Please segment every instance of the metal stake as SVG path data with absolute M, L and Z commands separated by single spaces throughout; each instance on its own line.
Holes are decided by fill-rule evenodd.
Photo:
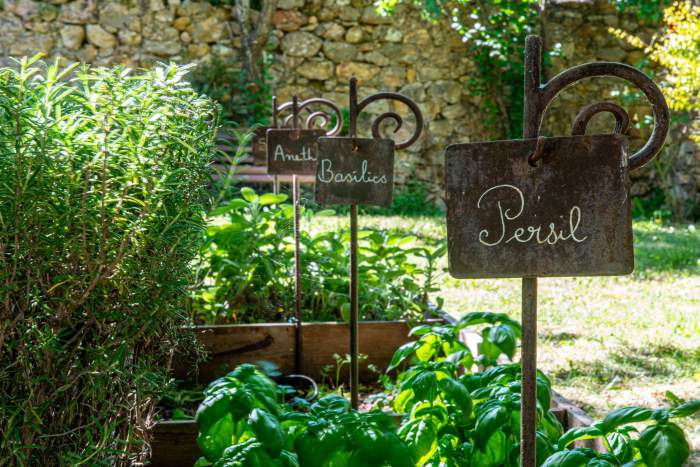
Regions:
M 273 118 L 272 124 L 273 128 L 278 128 L 278 111 L 277 100 L 276 96 L 272 96 L 272 120 Z M 280 185 L 279 180 L 277 175 L 273 175 L 273 194 L 278 195 L 280 190 Z
M 299 207 L 300 189 L 298 177 L 295 173 L 292 177 L 293 224 L 294 232 L 294 243 L 295 247 L 294 252 L 295 274 L 295 370 L 296 374 L 303 374 L 302 324 L 301 299 L 301 276 L 300 225 L 300 205 Z M 296 94 L 293 98 L 293 115 L 292 119 L 293 129 L 298 129 L 298 118 L 299 108 Z
M 351 405 L 353 409 L 357 409 L 359 405 L 359 362 L 358 358 L 359 348 L 359 311 L 358 294 L 359 290 L 358 277 L 358 207 L 354 203 L 350 208 L 350 305 L 350 358 L 351 356 L 350 375 Z M 349 103 L 349 137 L 357 137 L 357 81 L 354 77 L 350 80 Z
M 521 390 L 521 467 L 534 467 L 536 463 L 536 425 L 537 421 L 536 404 L 537 338 L 537 277 L 522 278 L 522 339 L 521 362 L 522 379 Z
M 522 337 L 521 360 L 521 439 L 520 450 L 522 467 L 536 467 L 536 427 L 537 421 L 536 402 L 537 342 L 537 290 L 538 282 L 536 277 L 527 277 L 522 279 L 522 302 L 521 307 Z M 528 37 L 526 41 L 525 60 L 523 128 L 523 138 L 533 138 L 538 136 L 539 124 L 536 113 L 539 106 L 536 100 L 539 96 L 541 56 L 541 38 Z

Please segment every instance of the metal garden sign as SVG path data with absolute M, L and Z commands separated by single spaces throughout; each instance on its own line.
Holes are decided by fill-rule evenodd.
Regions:
M 358 205 L 390 206 L 392 201 L 394 150 L 407 148 L 415 142 L 421 134 L 423 126 L 422 114 L 415 102 L 400 94 L 389 92 L 378 93 L 367 97 L 358 103 L 357 92 L 357 81 L 354 77 L 350 80 L 349 99 L 349 135 L 345 137 L 322 137 L 318 139 L 318 157 L 315 192 L 316 201 L 322 204 L 350 204 L 350 354 L 351 358 L 350 373 L 351 402 L 354 409 L 358 407 L 359 368 L 358 347 L 359 301 L 358 294 Z M 390 139 L 382 138 L 380 132 L 381 124 L 388 119 L 395 123 L 395 133 L 402 126 L 403 120 L 397 113 L 389 112 L 379 115 L 372 123 L 372 138 L 357 138 L 357 119 L 361 112 L 372 103 L 383 99 L 399 101 L 409 107 L 415 118 L 415 128 L 413 134 L 407 140 L 397 143 Z
M 273 96 L 273 126 L 266 129 L 267 172 L 276 175 L 292 175 L 292 192 L 294 235 L 295 291 L 295 373 L 303 373 L 302 323 L 301 302 L 301 268 L 300 223 L 300 186 L 298 176 L 316 174 L 317 150 L 316 140 L 321 136 L 334 136 L 342 129 L 343 121 L 341 110 L 334 102 L 321 98 L 313 98 L 300 102 L 295 95 L 292 101 L 278 106 Z M 310 111 L 314 106 L 330 107 L 335 118 L 335 124 L 331 130 L 313 128 L 317 124 L 324 128 L 331 122 L 331 115 L 326 111 Z M 302 121 L 300 113 L 304 109 L 312 112 Z M 279 118 L 286 110 L 292 113 L 284 118 L 280 127 Z
M 655 157 L 663 145 L 669 126 L 668 107 L 660 90 L 647 76 L 631 66 L 607 62 L 589 63 L 568 69 L 543 85 L 540 81 L 542 40 L 532 35 L 526 41 L 523 139 L 452 145 L 446 149 L 446 193 L 449 270 L 457 278 L 522 277 L 522 321 L 521 466 L 534 467 L 536 459 L 536 422 L 537 276 L 626 275 L 634 267 L 631 219 L 629 171 L 641 167 Z M 636 154 L 628 156 L 626 131 L 629 120 L 626 111 L 612 102 L 598 102 L 585 107 L 574 119 L 572 136 L 545 138 L 539 136 L 542 119 L 549 104 L 560 91 L 583 78 L 612 76 L 631 82 L 643 92 L 651 104 L 655 123 L 650 139 Z M 591 117 L 600 112 L 613 113 L 617 122 L 614 134 L 586 136 L 584 131 Z

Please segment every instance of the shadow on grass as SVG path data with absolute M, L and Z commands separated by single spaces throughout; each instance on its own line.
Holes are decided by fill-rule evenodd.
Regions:
M 562 331 L 560 332 L 554 331 L 541 332 L 540 336 L 543 341 L 555 344 L 558 343 L 572 343 L 581 337 L 580 335 L 575 333 Z
M 672 379 L 690 376 L 700 371 L 700 349 L 685 349 L 666 344 L 659 346 L 651 346 L 643 348 L 627 347 L 622 345 L 601 354 L 596 360 L 572 361 L 568 368 L 562 368 L 554 372 L 553 376 L 560 380 L 571 380 L 581 378 L 603 385 L 615 380 L 619 382 L 632 381 L 637 378 L 655 378 Z
M 635 222 L 634 230 L 635 242 L 635 269 L 637 273 L 654 272 L 691 272 L 700 273 L 700 228 L 689 227 L 684 225 L 669 226 L 657 225 L 650 222 Z

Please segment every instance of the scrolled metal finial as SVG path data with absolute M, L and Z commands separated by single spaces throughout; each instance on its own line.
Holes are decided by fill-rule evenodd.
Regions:
M 642 72 L 631 66 L 625 64 L 612 62 L 594 62 L 576 66 L 562 72 L 543 85 L 539 84 L 542 39 L 534 35 L 526 39 L 525 108 L 524 114 L 525 122 L 525 137 L 537 137 L 544 115 L 551 101 L 563 90 L 573 84 L 586 78 L 611 76 L 625 80 L 635 85 L 644 93 L 651 105 L 654 118 L 654 125 L 652 133 L 649 139 L 641 149 L 630 157 L 630 168 L 635 169 L 644 165 L 656 156 L 663 146 L 668 132 L 670 119 L 668 106 L 662 92 L 654 82 Z
M 629 129 L 629 117 L 626 111 L 621 107 L 615 103 L 602 101 L 585 106 L 577 115 L 572 126 L 572 135 L 584 135 L 588 124 L 593 116 L 599 113 L 606 112 L 611 113 L 615 117 L 616 123 L 614 133 L 621 134 L 626 134 Z
M 342 129 L 343 125 L 343 121 L 342 111 L 336 103 L 328 99 L 322 98 L 312 98 L 299 102 L 297 106 L 297 115 L 304 110 L 311 113 L 302 121 L 306 129 L 313 129 L 315 125 L 320 125 L 321 128 L 325 127 L 331 121 L 333 114 L 335 117 L 335 123 L 334 127 L 326 132 L 326 136 L 336 136 Z M 278 114 L 291 110 L 293 111 L 294 103 L 292 100 L 281 105 L 277 109 Z M 294 121 L 295 115 L 293 113 L 283 118 L 282 126 L 287 127 Z M 323 106 L 330 107 L 331 111 L 318 110 L 314 111 L 310 109 L 314 106 Z
M 351 105 L 351 120 L 356 121 L 357 116 L 361 113 L 363 109 L 372 103 L 383 99 L 398 101 L 409 107 L 415 118 L 415 128 L 413 134 L 407 139 L 395 144 L 395 149 L 404 149 L 412 145 L 419 137 L 423 129 L 423 117 L 419 107 L 413 100 L 401 94 L 392 92 L 381 92 L 367 97 L 354 106 Z M 371 126 L 373 138 L 381 138 L 380 127 L 383 122 L 388 119 L 393 120 L 395 124 L 394 133 L 398 132 L 401 128 L 403 124 L 403 120 L 401 116 L 394 112 L 385 112 L 375 118 Z M 354 131 L 351 127 L 351 134 Z M 351 86 L 356 83 L 351 82 Z

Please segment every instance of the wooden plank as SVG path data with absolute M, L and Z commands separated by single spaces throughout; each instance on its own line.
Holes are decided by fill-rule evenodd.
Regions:
M 201 455 L 196 442 L 197 434 L 197 424 L 193 421 L 186 420 L 184 421 L 175 421 L 157 422 L 154 427 L 152 432 L 153 438 L 150 443 L 152 452 L 152 456 L 150 465 L 154 467 L 191 467 Z
M 552 404 L 555 408 L 566 411 L 566 422 L 564 425 L 565 430 L 576 427 L 590 426 L 594 423 L 594 419 L 587 414 L 573 403 L 556 392 L 552 391 Z M 595 449 L 601 452 L 608 452 L 602 440 L 599 438 L 597 439 L 578 441 L 574 443 L 574 447 L 590 448 Z
M 369 365 L 375 365 L 381 372 L 386 369 L 396 349 L 402 345 L 415 339 L 408 336 L 409 327 L 406 322 L 399 321 L 387 322 L 377 322 L 359 322 L 359 353 L 367 356 L 360 364 L 359 380 L 362 384 L 376 382 L 379 375 L 369 369 Z M 303 329 L 304 373 L 320 381 L 324 365 L 332 368 L 331 373 L 334 377 L 336 367 L 334 353 L 343 357 L 349 353 L 349 325 L 345 323 L 305 323 Z M 349 365 L 345 365 L 340 374 L 341 382 L 348 383 L 349 375 Z
M 204 326 L 196 327 L 197 338 L 210 354 L 210 358 L 195 369 L 193 362 L 178 356 L 174 359 L 175 376 L 182 379 L 194 373 L 199 383 L 207 383 L 223 375 L 243 363 L 252 363 L 263 360 L 277 364 L 283 373 L 288 374 L 294 372 L 294 325 L 289 323 L 265 323 L 259 324 Z M 335 353 L 343 357 L 349 352 L 349 327 L 347 323 L 327 322 L 303 323 L 303 361 L 304 373 L 320 382 L 324 366 L 330 365 L 334 376 L 336 366 Z M 369 321 L 360 323 L 360 335 L 359 351 L 369 357 L 361 363 L 360 381 L 364 383 L 376 382 L 378 375 L 368 368 L 371 363 L 382 371 L 386 369 L 396 349 L 405 343 L 414 340 L 408 336 L 409 326 L 405 321 Z M 349 368 L 343 368 L 341 372 L 341 382 L 347 382 Z
M 265 323 L 257 324 L 199 326 L 195 328 L 197 338 L 206 349 L 209 355 L 207 360 L 199 363 L 198 367 L 194 369 L 194 364 L 191 360 L 175 357 L 174 372 L 176 377 L 184 378 L 193 373 L 199 383 L 207 383 L 231 371 L 237 366 L 243 363 L 254 363 L 261 360 L 269 361 L 278 365 L 283 373 L 288 373 L 293 370 L 294 344 L 294 331 L 293 326 L 287 323 Z

